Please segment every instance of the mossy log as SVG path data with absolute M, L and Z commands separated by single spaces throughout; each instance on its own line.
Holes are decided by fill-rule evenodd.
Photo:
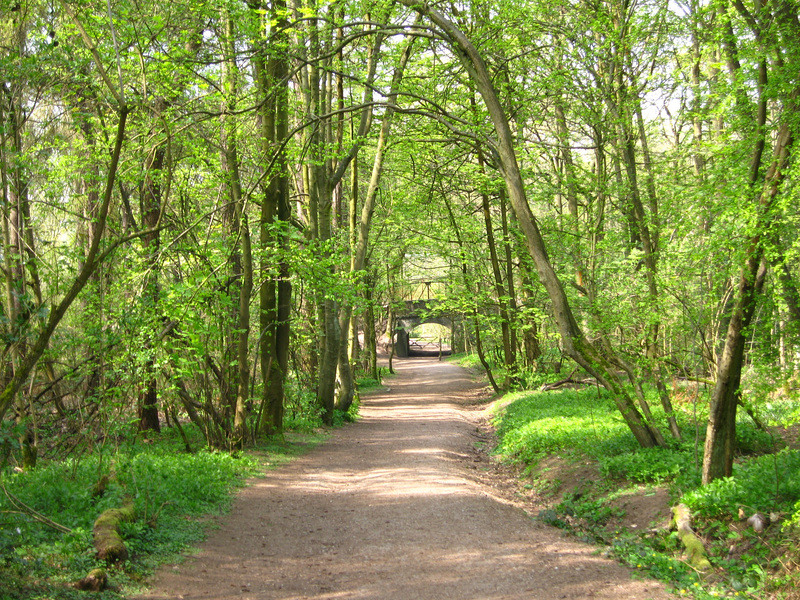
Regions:
M 75 583 L 75 588 L 82 591 L 101 591 L 106 589 L 108 582 L 107 574 L 105 570 L 100 567 L 89 572 L 86 577 Z
M 120 533 L 120 525 L 125 522 L 132 522 L 135 517 L 134 507 L 132 499 L 126 499 L 122 507 L 105 510 L 96 520 L 93 529 L 93 536 L 95 547 L 97 551 L 97 558 L 104 560 L 108 563 L 122 562 L 128 558 L 128 552 Z
M 673 517 L 672 524 L 676 529 L 685 548 L 689 564 L 695 569 L 703 571 L 711 568 L 711 564 L 708 559 L 705 548 L 701 539 L 696 535 L 691 527 L 691 515 L 688 507 L 684 504 L 680 504 L 672 508 Z

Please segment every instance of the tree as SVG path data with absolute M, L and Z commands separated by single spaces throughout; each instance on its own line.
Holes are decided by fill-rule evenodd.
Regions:
M 506 116 L 499 102 L 484 62 L 476 48 L 462 32 L 439 12 L 414 0 L 399 0 L 405 5 L 431 19 L 443 32 L 467 71 L 486 104 L 497 138 L 494 148 L 497 154 L 498 165 L 506 184 L 510 200 L 525 238 L 527 247 L 537 268 L 540 280 L 547 290 L 552 303 L 566 353 L 595 377 L 614 394 L 616 404 L 624 419 L 639 443 L 645 447 L 657 446 L 659 441 L 653 427 L 645 422 L 607 359 L 590 345 L 579 328 L 563 288 L 550 262 L 541 233 L 526 198 L 524 185 L 517 161 L 511 133 Z
M 731 475 L 735 448 L 736 415 L 739 398 L 746 337 L 763 289 L 768 268 L 765 255 L 769 234 L 775 215 L 775 206 L 787 173 L 796 135 L 793 115 L 797 112 L 800 88 L 783 80 L 784 69 L 795 70 L 800 66 L 792 46 L 800 32 L 800 22 L 787 4 L 782 2 L 767 7 L 756 1 L 751 11 L 741 3 L 736 4 L 737 11 L 756 40 L 757 81 L 756 120 L 752 136 L 754 147 L 749 166 L 747 201 L 754 215 L 754 226 L 749 232 L 734 301 L 728 324 L 723 353 L 717 369 L 717 379 L 712 396 L 705 445 L 703 465 L 703 483 Z M 778 128 L 774 138 L 768 134 L 768 97 L 775 92 L 780 100 L 780 111 L 776 116 Z M 737 41 L 731 37 L 730 23 L 723 18 L 729 59 L 734 66 L 738 63 Z M 772 157 L 767 166 L 764 156 L 768 143 L 774 139 Z M 739 86 L 741 63 L 732 70 Z M 773 70 L 769 68 L 770 56 L 778 57 Z

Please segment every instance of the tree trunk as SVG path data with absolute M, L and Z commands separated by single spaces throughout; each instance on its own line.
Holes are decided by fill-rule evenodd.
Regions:
M 7 359 L 2 376 L 4 384 L 13 380 L 17 367 L 25 358 L 27 351 L 31 311 L 33 307 L 32 300 L 28 295 L 28 287 L 25 275 L 25 262 L 24 235 L 29 224 L 24 218 L 28 203 L 28 175 L 24 167 L 23 131 L 24 125 L 24 112 L 20 85 L 7 85 L 4 81 L 0 93 L 0 126 L 3 130 L 0 158 L 2 175 L 3 212 L 2 216 L 5 287 L 5 332 Z M 37 464 L 36 435 L 30 420 L 36 416 L 30 413 L 26 399 L 20 395 L 16 398 L 16 421 L 22 432 L 19 437 L 23 469 L 33 469 Z M 15 32 L 13 42 L 20 57 L 24 54 L 25 34 L 24 25 L 20 23 Z
M 777 119 L 780 123 L 775 140 L 771 165 L 763 176 L 762 159 L 768 137 L 768 105 L 776 100 L 768 90 L 768 56 L 775 52 L 782 70 L 797 66 L 796 60 L 788 53 L 783 57 L 784 49 L 800 36 L 800 25 L 795 12 L 785 2 L 779 2 L 774 12 L 765 10 L 758 2 L 752 15 L 740 5 L 735 5 L 750 26 L 764 53 L 758 64 L 757 86 L 758 100 L 755 116 L 754 147 L 750 165 L 750 191 L 757 205 L 758 217 L 753 234 L 747 242 L 746 257 L 740 276 L 734 305 L 728 325 L 723 353 L 718 365 L 716 382 L 711 399 L 705 444 L 702 479 L 704 484 L 731 475 L 735 448 L 736 415 L 743 362 L 746 333 L 751 324 L 766 275 L 765 244 L 775 217 L 773 211 L 779 191 L 789 167 L 795 138 L 793 116 L 797 114 L 800 88 L 795 86 L 790 92 L 783 92 L 777 99 L 782 107 Z M 725 43 L 732 78 L 735 86 L 741 67 L 738 61 L 735 40 L 729 21 L 724 20 Z M 774 18 L 783 26 L 776 29 L 780 35 L 764 39 L 762 25 Z M 747 110 L 744 99 L 741 104 L 742 110 Z M 784 64 L 784 59 L 790 60 L 790 64 Z
M 763 287 L 767 271 L 761 234 L 768 231 L 771 209 L 788 165 L 794 138 L 791 128 L 787 123 L 783 123 L 776 141 L 774 156 L 759 202 L 761 206 L 759 225 L 756 235 L 749 240 L 748 256 L 740 275 L 736 298 L 728 326 L 723 353 L 717 369 L 717 380 L 711 398 L 704 453 L 702 480 L 704 485 L 718 478 L 731 476 L 735 449 L 736 415 L 740 391 L 741 373 L 743 364 L 746 332 L 750 325 Z M 792 95 L 793 105 L 798 95 L 797 91 Z M 757 173 L 758 169 L 751 169 L 751 173 Z M 759 156 L 752 160 L 760 160 Z
M 359 125 L 354 141 L 348 150 L 335 162 L 327 153 L 326 147 L 332 142 L 331 105 L 333 94 L 331 87 L 332 81 L 314 60 L 302 75 L 308 119 L 320 121 L 320 126 L 310 133 L 308 141 L 312 162 L 307 168 L 310 211 L 313 215 L 312 236 L 324 247 L 333 236 L 333 192 L 340 184 L 349 166 L 365 142 L 373 117 L 372 89 L 377 67 L 377 55 L 385 35 L 376 31 L 369 53 L 369 60 Z M 320 339 L 320 364 L 318 373 L 317 400 L 323 411 L 323 420 L 328 424 L 332 423 L 336 397 L 336 377 L 342 339 L 347 340 L 347 329 L 342 336 L 338 301 L 320 290 L 318 294 L 319 320 L 323 330 Z M 311 19 L 308 23 L 308 45 L 313 56 L 319 52 L 320 40 L 317 20 Z M 349 368 L 343 373 L 344 387 L 352 389 L 351 374 Z M 335 277 L 335 269 L 332 262 L 328 268 L 330 277 Z
M 588 342 L 577 324 L 563 288 L 550 262 L 538 225 L 528 204 L 522 179 L 513 145 L 513 140 L 506 116 L 499 102 L 490 77 L 482 58 L 472 43 L 456 26 L 430 5 L 414 0 L 398 0 L 403 4 L 428 17 L 439 27 L 473 80 L 486 105 L 498 139 L 496 148 L 500 169 L 506 183 L 509 197 L 542 283 L 547 291 L 553 306 L 565 353 L 598 379 L 601 384 L 611 391 L 618 409 L 637 441 L 645 448 L 657 445 L 657 438 L 642 418 L 628 391 L 622 384 L 611 363 Z
M 515 352 L 511 340 L 511 331 L 507 297 L 502 280 L 502 273 L 495 239 L 488 194 L 481 192 L 482 210 L 487 244 L 490 255 L 490 262 L 494 281 L 495 293 L 499 307 L 499 311 L 501 330 L 505 371 L 502 387 L 504 391 L 510 389 L 513 376 L 515 360 Z M 478 154 L 479 169 L 484 170 L 484 159 L 479 149 Z M 496 385 L 490 376 L 492 384 Z
M 404 71 L 412 51 L 413 37 L 407 41 L 394 73 L 383 119 L 381 124 L 370 181 L 361 212 L 356 243 L 350 266 L 351 277 L 365 271 L 370 228 L 377 198 L 383 169 L 386 149 L 391 130 L 392 119 L 397 103 L 397 96 Z M 339 370 L 341 387 L 338 404 L 340 409 L 344 411 L 348 410 L 354 396 L 353 379 L 345 340 L 340 353 Z M 352 305 L 346 303 L 343 307 L 340 322 L 341 335 L 348 336 L 352 314 Z
M 366 294 L 367 306 L 364 315 L 364 348 L 366 356 L 366 371 L 369 377 L 379 382 L 380 376 L 378 368 L 377 353 L 377 337 L 375 317 L 375 307 L 373 303 L 374 298 L 373 296 L 372 287 L 368 283 Z
M 276 32 L 271 42 L 275 48 L 270 54 L 259 39 L 255 41 L 257 52 L 257 83 L 262 104 L 262 147 L 265 158 L 271 158 L 270 165 L 272 169 L 261 205 L 260 230 L 261 257 L 260 322 L 261 339 L 260 346 L 260 363 L 262 383 L 261 418 L 257 428 L 262 435 L 282 435 L 284 411 L 285 379 L 288 369 L 288 357 L 290 330 L 291 286 L 286 258 L 288 225 L 290 215 L 289 178 L 285 147 L 288 134 L 288 60 L 285 46 L 288 42 L 284 29 L 286 3 L 280 0 L 271 5 L 271 13 L 265 9 L 258 17 L 261 22 L 260 30 L 266 29 L 268 19 L 277 19 Z M 279 255 L 277 273 L 270 257 L 276 247 Z
M 234 23 L 231 15 L 226 9 L 223 14 L 225 32 L 223 42 L 222 72 L 223 80 L 222 85 L 225 98 L 224 112 L 222 119 L 222 152 L 233 213 L 233 223 L 235 239 L 240 255 L 241 267 L 236 326 L 236 395 L 235 399 L 232 443 L 234 447 L 241 447 L 248 438 L 247 421 L 249 394 L 249 353 L 250 305 L 253 283 L 253 274 L 251 244 L 249 226 L 240 178 L 236 124 L 233 117 L 237 103 L 239 73 L 235 58 L 234 35 Z
M 159 272 L 158 257 L 160 246 L 160 234 L 158 228 L 161 215 L 162 188 L 160 180 L 166 155 L 166 147 L 158 146 L 149 153 L 144 166 L 145 178 L 142 186 L 141 205 L 142 227 L 150 232 L 144 234 L 141 238 L 147 272 L 144 287 L 143 299 L 145 312 L 153 319 L 150 327 L 157 327 L 160 322 L 158 313 L 160 300 Z M 144 390 L 140 394 L 138 404 L 139 430 L 160 432 L 157 381 L 152 354 L 144 366 L 145 379 Z M 155 340 L 151 339 L 149 351 L 154 352 Z M 156 107 L 156 114 L 161 111 Z
M 103 253 L 100 252 L 100 237 L 105 229 L 110 204 L 125 133 L 128 111 L 126 106 L 122 105 L 119 109 L 119 119 L 113 147 L 106 177 L 103 199 L 98 211 L 97 224 L 98 235 L 92 243 L 83 265 L 60 302 L 51 308 L 46 324 L 38 335 L 24 358 L 16 368 L 12 378 L 5 385 L 0 395 L 0 420 L 4 416 L 20 389 L 31 373 L 47 347 L 50 339 L 56 328 L 63 318 L 66 312 L 80 292 L 84 288 L 102 260 L 115 246 Z

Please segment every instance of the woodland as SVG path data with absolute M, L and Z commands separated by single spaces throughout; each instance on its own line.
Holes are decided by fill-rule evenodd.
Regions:
M 197 434 L 208 449 L 234 452 L 282 436 L 305 419 L 329 426 L 355 412 L 359 379 L 381 380 L 378 355 L 392 350 L 395 322 L 408 300 L 435 296 L 436 310 L 461 315 L 455 336 L 478 359 L 496 393 L 537 388 L 566 378 L 605 389 L 628 433 L 642 449 L 670 448 L 687 438 L 698 440 L 702 485 L 732 476 L 737 455 L 737 423 L 747 417 L 766 429 L 764 411 L 783 402 L 785 428 L 796 425 L 800 339 L 798 162 L 793 158 L 800 127 L 800 6 L 796 0 L 471 0 L 458 2 L 411 0 L 136 1 L 0 0 L 0 153 L 3 293 L 0 303 L 0 454 L 6 478 L 171 429 L 189 450 Z M 678 417 L 680 402 L 703 416 L 689 427 Z

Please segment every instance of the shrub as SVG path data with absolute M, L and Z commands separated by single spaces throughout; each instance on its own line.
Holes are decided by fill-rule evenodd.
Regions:
M 642 448 L 635 452 L 622 454 L 615 456 L 600 456 L 601 473 L 605 476 L 616 479 L 626 479 L 640 483 L 661 483 L 674 479 L 684 470 L 689 459 L 686 452 L 661 448 Z
M 506 457 L 527 462 L 534 461 L 543 454 L 572 448 L 589 453 L 617 453 L 635 449 L 637 445 L 627 426 L 618 417 L 617 409 L 606 392 L 593 389 L 580 391 L 568 390 L 545 392 L 518 392 L 505 397 L 511 402 L 493 418 L 499 437 L 498 452 Z
M 195 454 L 176 453 L 169 450 L 170 441 L 166 436 L 152 445 L 125 448 L 111 455 L 95 454 L 82 459 L 48 464 L 30 472 L 16 473 L 7 470 L 2 474 L 4 487 L 22 502 L 47 517 L 72 530 L 65 534 L 46 527 L 26 514 L 17 511 L 5 495 L 0 496 L 0 582 L 0 598 L 32 597 L 29 591 L 17 593 L 13 587 L 54 586 L 82 578 L 96 564 L 91 533 L 94 521 L 104 509 L 121 506 L 123 497 L 133 497 L 138 520 L 124 525 L 124 537 L 131 553 L 131 562 L 124 567 L 129 573 L 146 572 L 159 561 L 182 550 L 202 537 L 201 515 L 219 512 L 229 505 L 232 490 L 243 482 L 244 477 L 255 472 L 256 462 L 246 457 L 235 458 L 225 453 L 202 451 Z M 94 487 L 101 475 L 109 472 L 112 464 L 116 477 L 100 496 L 93 494 Z M 42 590 L 40 597 L 52 597 L 51 592 Z M 123 578 L 128 576 L 120 570 L 114 577 Z
M 734 465 L 733 477 L 719 479 L 705 486 L 684 495 L 683 500 L 696 515 L 706 518 L 732 517 L 737 514 L 739 507 L 745 507 L 748 512 L 775 512 L 790 511 L 800 499 L 800 451 L 784 450 L 776 454 L 762 456 L 752 459 L 741 465 Z

